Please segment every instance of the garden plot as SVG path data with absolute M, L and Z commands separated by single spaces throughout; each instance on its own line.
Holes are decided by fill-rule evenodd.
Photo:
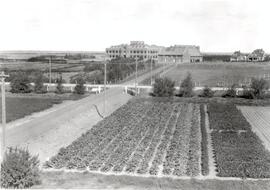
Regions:
M 56 169 L 75 170 L 79 170 L 83 171 L 88 170 L 102 173 L 150 176 L 200 176 L 201 172 L 201 139 L 200 116 L 200 106 L 197 104 L 174 102 L 131 101 L 119 109 L 110 116 L 100 122 L 90 130 L 84 134 L 70 145 L 64 148 L 61 148 L 58 154 L 45 163 L 44 167 Z
M 252 129 L 261 139 L 266 148 L 270 151 L 270 107 L 258 107 L 242 106 L 237 107 L 240 109 L 247 120 L 250 123 L 252 127 Z
M 237 109 L 235 105 L 227 103 L 226 104 L 218 103 L 211 103 L 208 107 L 209 119 L 210 127 L 212 131 L 211 134 L 213 142 L 213 146 L 215 155 L 215 159 L 217 164 L 217 175 L 221 177 L 231 177 L 264 178 L 270 178 L 270 152 L 266 150 L 258 136 L 252 132 L 250 125 L 242 114 L 240 110 Z

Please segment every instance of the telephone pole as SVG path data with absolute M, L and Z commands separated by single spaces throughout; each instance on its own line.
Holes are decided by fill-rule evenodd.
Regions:
M 1 146 L 2 144 L 1 149 L 1 162 L 4 158 L 6 145 L 6 138 L 5 134 L 6 126 L 6 108 L 5 91 L 5 78 L 8 77 L 9 77 L 9 75 L 5 75 L 5 74 L 2 70 L 2 74 L 1 72 L 0 76 L 2 83 L 1 91 L 2 93 L 2 141 Z
M 51 69 L 52 65 L 51 61 L 52 57 L 50 55 L 49 62 L 49 83 L 51 86 Z
M 107 62 L 106 64 L 106 59 L 105 57 L 104 68 L 104 118 L 106 114 L 106 89 L 107 75 L 106 66 Z
M 150 73 L 151 77 L 150 84 L 151 86 L 153 84 L 152 79 L 152 58 L 151 56 L 150 63 Z
M 138 93 L 137 88 L 137 67 L 138 63 L 137 60 L 137 56 L 135 60 L 136 62 L 136 67 L 135 80 L 135 93 L 136 91 L 135 95 L 137 95 L 137 91 Z

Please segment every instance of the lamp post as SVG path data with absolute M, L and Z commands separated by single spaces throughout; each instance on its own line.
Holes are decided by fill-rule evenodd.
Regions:
M 6 108 L 5 91 L 5 78 L 8 77 L 9 77 L 9 75 L 5 75 L 5 74 L 2 70 L 2 74 L 1 72 L 0 76 L 2 83 L 1 91 L 2 93 L 2 141 L 1 145 L 2 143 L 1 152 L 1 162 L 4 158 L 6 145 L 5 129 L 6 131 Z

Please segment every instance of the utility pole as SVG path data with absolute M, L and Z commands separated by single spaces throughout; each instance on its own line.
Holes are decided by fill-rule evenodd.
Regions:
M 153 83 L 152 80 L 152 58 L 151 56 L 150 63 L 150 72 L 151 76 L 150 85 L 154 84 Z
M 9 75 L 5 75 L 3 71 L 2 72 L 0 75 L 0 76 L 2 83 L 1 91 L 2 93 L 2 141 L 1 145 L 2 143 L 1 152 L 1 162 L 4 158 L 6 145 L 5 129 L 6 131 L 6 106 L 5 102 L 6 104 L 5 95 L 5 78 L 8 77 L 9 77 Z
M 52 65 L 51 61 L 52 57 L 50 55 L 49 62 L 49 83 L 51 86 L 51 69 Z
M 106 65 L 106 59 L 105 57 L 104 68 L 104 118 L 106 114 L 106 84 L 107 80 Z
M 138 93 L 137 88 L 137 66 L 138 62 L 137 61 L 137 56 L 135 59 L 136 63 L 136 67 L 135 80 L 135 91 L 136 89 L 135 93 L 136 91 L 135 95 L 137 95 L 137 91 Z

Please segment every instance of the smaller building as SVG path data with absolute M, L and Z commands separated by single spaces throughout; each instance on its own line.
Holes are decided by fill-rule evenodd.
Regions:
M 202 62 L 203 57 L 202 57 L 199 46 L 187 45 L 177 45 L 166 48 L 165 48 L 159 52 L 158 57 L 158 63 L 164 64 L 171 63 L 177 64 L 187 62 Z
M 246 53 L 242 53 L 239 51 L 235 51 L 232 55 L 230 59 L 231 62 L 243 62 L 247 61 L 248 54 Z
M 256 62 L 264 61 L 266 56 L 266 55 L 263 49 L 257 49 L 255 50 L 250 54 L 247 56 L 247 60 L 249 61 Z

